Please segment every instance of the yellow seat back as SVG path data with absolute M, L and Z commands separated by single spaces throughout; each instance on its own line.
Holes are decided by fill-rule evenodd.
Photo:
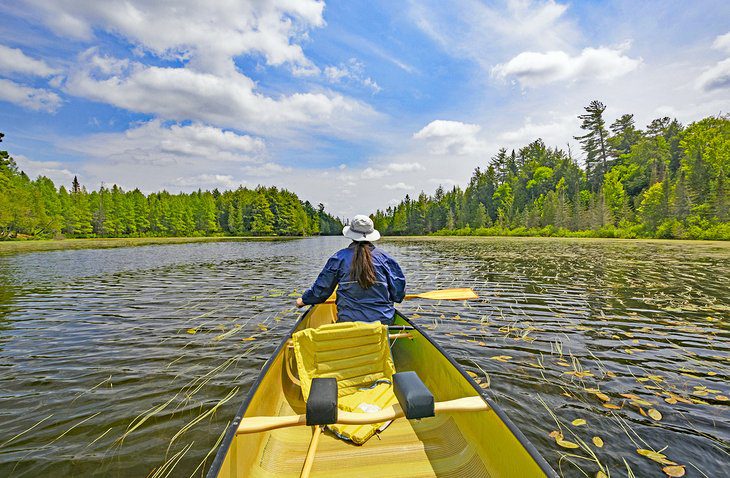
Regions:
M 392 376 L 395 372 L 388 339 L 388 327 L 379 323 L 343 322 L 306 329 L 295 333 L 292 337 L 302 391 L 304 398 L 308 399 L 313 378 L 336 378 L 338 386 L 338 407 L 342 410 L 358 413 L 364 413 L 384 408 L 397 401 L 392 388 Z M 327 428 L 341 438 L 361 446 L 384 424 L 376 423 L 365 425 L 328 425 Z
M 395 371 L 388 340 L 388 327 L 377 322 L 372 323 L 358 322 L 341 322 L 302 330 L 295 333 L 292 337 L 302 391 L 305 400 L 308 398 L 312 379 L 317 377 L 336 378 L 338 383 L 338 398 L 356 393 L 360 389 L 372 386 L 376 381 L 385 379 L 390 381 Z

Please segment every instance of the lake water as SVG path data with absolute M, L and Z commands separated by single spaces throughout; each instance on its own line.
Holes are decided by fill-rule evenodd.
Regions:
M 730 244 L 505 238 L 384 240 L 381 246 L 399 260 L 409 279 L 409 292 L 451 287 L 473 287 L 481 299 L 455 303 L 405 302 L 399 309 L 430 329 L 432 336 L 481 381 L 490 383 L 486 391 L 506 412 L 558 472 L 567 477 L 595 476 L 601 465 L 614 476 L 664 476 L 661 465 L 636 452 L 638 448 L 660 452 L 668 459 L 686 467 L 686 477 L 727 477 L 730 460 Z M 329 254 L 348 243 L 342 238 L 311 238 L 291 241 L 206 243 L 95 250 L 73 250 L 0 256 L 0 476 L 202 476 L 207 470 L 221 435 L 264 363 L 299 314 L 292 302 L 313 280 Z M 580 449 L 561 448 L 549 434 L 558 430 Z M 603 447 L 594 446 L 593 437 L 601 437 Z

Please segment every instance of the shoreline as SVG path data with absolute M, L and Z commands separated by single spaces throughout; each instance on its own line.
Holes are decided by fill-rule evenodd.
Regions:
M 619 238 L 585 237 L 545 236 L 509 236 L 505 235 L 499 236 L 465 235 L 401 235 L 399 236 L 382 236 L 382 240 L 388 241 L 393 240 L 398 241 L 413 240 L 438 242 L 441 241 L 469 241 L 492 240 L 498 239 L 503 240 L 526 241 L 530 240 L 545 241 L 565 241 L 588 242 L 654 243 L 665 244 L 707 245 L 720 246 L 730 248 L 730 241 L 718 240 L 690 239 L 671 239 L 649 238 Z
M 205 236 L 203 237 L 161 237 L 117 238 L 85 238 L 63 239 L 35 239 L 0 241 L 0 256 L 10 254 L 32 252 L 39 252 L 61 250 L 96 249 L 130 247 L 153 245 L 180 244 L 209 242 L 246 241 L 270 241 L 291 240 L 315 236 Z
M 320 236 L 206 236 L 204 237 L 151 237 L 129 238 L 85 238 L 63 239 L 35 239 L 0 241 L 0 256 L 20 253 L 43 252 L 47 251 L 133 247 L 153 245 L 166 245 L 210 242 L 271 241 L 284 241 L 315 237 Z M 391 241 L 396 242 L 412 240 L 433 242 L 452 241 L 463 241 L 474 242 L 494 240 L 519 241 L 552 241 L 646 243 L 709 246 L 725 248 L 730 248 L 730 241 L 714 240 L 665 239 L 649 238 L 611 238 L 589 237 L 535 236 L 515 236 L 443 235 L 405 235 L 403 236 L 383 236 L 382 240 L 387 242 Z

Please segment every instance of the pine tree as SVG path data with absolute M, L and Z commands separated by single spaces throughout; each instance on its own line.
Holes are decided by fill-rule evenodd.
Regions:
M 611 156 L 617 159 L 623 155 L 628 155 L 634 145 L 638 143 L 641 138 L 641 132 L 635 128 L 633 114 L 625 114 L 613 122 L 610 127 L 612 134 L 607 140 L 609 145 Z
M 596 191 L 600 185 L 607 170 L 608 164 L 608 154 L 606 141 L 608 134 L 605 127 L 605 122 L 603 118 L 603 113 L 606 108 L 604 104 L 599 101 L 594 100 L 585 108 L 586 114 L 579 115 L 578 118 L 582 120 L 581 128 L 588 133 L 581 136 L 576 136 L 575 139 L 580 141 L 586 154 L 586 166 L 589 178 Z

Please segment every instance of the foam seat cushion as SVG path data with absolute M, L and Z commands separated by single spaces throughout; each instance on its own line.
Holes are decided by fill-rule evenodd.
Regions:
M 395 369 L 390 350 L 388 338 L 388 327 L 379 323 L 346 322 L 325 325 L 296 332 L 292 337 L 302 391 L 305 401 L 309 398 L 313 378 L 336 378 L 338 388 L 338 406 L 341 410 L 359 413 L 365 413 L 382 409 L 397 402 L 393 392 L 392 379 Z M 340 437 L 361 445 L 374 434 L 383 423 L 367 425 L 331 425 L 327 427 Z

